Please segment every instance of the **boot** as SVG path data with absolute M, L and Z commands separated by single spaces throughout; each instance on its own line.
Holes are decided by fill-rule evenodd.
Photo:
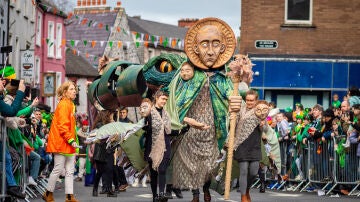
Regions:
M 159 196 L 157 195 L 155 196 L 153 196 L 153 202 L 161 202 L 159 200 Z
M 204 202 L 211 202 L 211 196 L 209 191 L 205 192 L 204 193 Z
M 250 189 L 246 189 L 246 195 L 248 202 L 251 202 L 250 193 Z
M 97 197 L 98 195 L 98 189 L 94 187 L 93 190 L 92 195 L 93 197 Z
M 181 190 L 182 189 L 175 188 L 174 187 L 172 191 L 175 193 L 176 197 L 180 199 L 184 197 L 183 196 Z
M 159 195 L 159 202 L 167 202 L 168 200 L 168 199 L 165 194 L 166 193 L 161 192 Z
M 172 190 L 172 184 L 168 184 L 166 185 L 166 189 L 165 196 L 169 199 L 173 199 L 172 192 L 173 188 Z
M 55 202 L 53 195 L 53 192 L 46 191 L 42 197 L 42 199 L 46 202 Z
M 66 194 L 66 197 L 65 202 L 79 202 L 77 199 L 76 200 L 73 194 Z
M 265 193 L 265 182 L 263 181 L 261 181 L 261 183 L 259 191 L 261 193 Z
M 261 185 L 260 186 L 259 192 L 261 193 L 265 193 L 265 173 L 264 172 L 260 172 L 259 175 Z
M 111 187 L 106 189 L 107 193 L 107 197 L 117 197 L 117 194 L 113 191 Z
M 249 202 L 251 201 L 248 201 L 248 199 L 247 195 L 241 195 L 241 202 Z
M 193 195 L 193 198 L 191 202 L 200 202 L 199 197 L 198 195 Z

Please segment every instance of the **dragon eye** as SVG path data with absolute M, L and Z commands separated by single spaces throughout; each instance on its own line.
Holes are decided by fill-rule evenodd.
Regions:
M 164 62 L 161 62 L 158 68 L 157 67 L 158 71 L 159 71 L 163 73 L 167 73 L 173 71 L 173 67 L 172 64 L 167 61 L 162 61 Z

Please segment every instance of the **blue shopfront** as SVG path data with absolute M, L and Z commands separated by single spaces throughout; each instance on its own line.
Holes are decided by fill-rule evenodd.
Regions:
M 250 56 L 254 64 L 257 64 L 253 67 L 254 75 L 254 80 L 251 85 L 251 87 L 259 90 L 260 99 L 264 99 L 268 101 L 273 101 L 277 104 L 279 108 L 283 109 L 287 107 L 293 107 L 297 102 L 302 103 L 306 107 L 311 107 L 318 103 L 322 105 L 326 108 L 329 106 L 333 94 L 338 93 L 340 100 L 346 94 L 349 87 L 354 86 L 360 87 L 360 60 L 325 59 L 313 59 L 275 58 L 258 58 Z

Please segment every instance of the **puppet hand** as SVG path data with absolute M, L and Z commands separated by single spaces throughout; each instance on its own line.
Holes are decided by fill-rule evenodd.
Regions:
M 188 125 L 197 129 L 204 130 L 208 129 L 211 127 L 207 125 L 206 124 L 202 123 L 199 122 L 194 119 L 186 117 L 184 118 L 184 122 L 188 124 Z
M 236 112 L 240 111 L 240 109 L 242 101 L 242 97 L 240 96 L 230 96 L 229 99 L 229 111 L 232 112 Z

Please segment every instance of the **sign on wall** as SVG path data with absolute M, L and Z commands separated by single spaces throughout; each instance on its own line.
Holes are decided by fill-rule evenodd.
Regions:
M 255 48 L 262 49 L 276 49 L 278 46 L 278 42 L 275 40 L 256 40 L 255 43 Z
M 23 79 L 28 83 L 32 83 L 34 80 L 34 51 L 26 50 L 25 51 L 21 51 L 21 79 Z

